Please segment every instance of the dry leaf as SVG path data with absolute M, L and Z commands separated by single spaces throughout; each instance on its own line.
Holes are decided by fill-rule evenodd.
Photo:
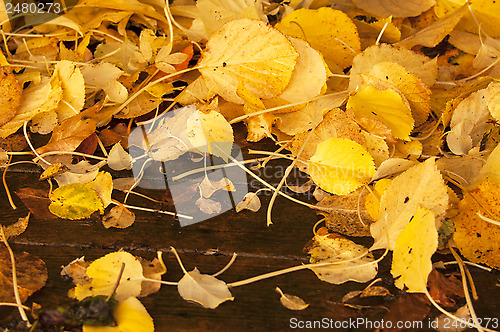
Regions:
M 134 223 L 135 219 L 135 214 L 128 209 L 122 206 L 118 205 L 119 206 L 115 206 L 103 217 L 102 222 L 105 228 L 115 227 L 116 228 L 122 228 L 120 229 L 126 228 L 130 226 Z
M 232 300 L 234 299 L 225 282 L 219 280 L 212 276 L 204 274 L 201 274 L 197 268 L 189 272 L 185 273 L 183 278 L 178 283 L 178 289 L 179 293 L 184 300 L 196 302 L 206 308 L 214 309 L 227 300 Z
M 305 309 L 310 305 L 300 298 L 296 296 L 283 293 L 281 289 L 278 287 L 276 287 L 276 291 L 281 295 L 280 300 L 280 301 L 285 308 L 292 310 L 303 310 Z
M 339 195 L 348 194 L 364 184 L 367 184 L 375 173 L 375 166 L 372 158 L 366 150 L 362 146 L 355 142 L 347 139 L 339 138 L 331 138 L 319 144 L 314 155 L 310 159 L 308 165 L 308 170 L 314 182 L 325 191 Z
M 379 218 L 375 223 L 371 224 L 370 231 L 375 241 L 370 250 L 385 248 L 393 250 L 396 244 L 396 240 L 401 232 L 406 226 L 419 207 L 425 208 L 431 210 L 434 214 L 438 224 L 448 208 L 448 194 L 447 187 L 444 183 L 433 158 L 429 158 L 424 162 L 416 165 L 410 168 L 395 178 L 384 192 L 381 198 Z
M 436 2 L 436 0 L 422 0 L 407 2 L 400 2 L 392 0 L 378 0 L 374 1 L 366 0 L 353 0 L 353 3 L 358 7 L 376 16 L 383 17 L 402 17 L 417 16 L 431 8 Z
M 3 105 L 2 109 L 0 112 L 0 127 L 11 120 L 16 113 L 17 109 L 21 102 L 22 94 L 22 88 L 16 79 L 13 73 L 5 67 L 0 67 L 0 105 Z
M 247 209 L 253 212 L 257 212 L 261 207 L 261 203 L 259 198 L 256 193 L 250 192 L 246 194 L 241 202 L 239 202 L 235 208 L 236 212 L 239 212 L 243 210 L 243 209 Z
M 120 143 L 114 144 L 109 153 L 107 162 L 108 166 L 114 170 L 118 171 L 127 169 L 131 169 L 132 165 L 131 166 L 132 159 L 130 155 L 125 151 Z
M 268 98 L 274 97 L 282 93 L 290 81 L 298 55 L 289 41 L 280 32 L 260 21 L 245 19 L 240 19 L 226 23 L 218 31 L 211 35 L 197 67 L 203 76 L 208 87 L 228 101 L 242 104 L 242 99 L 236 94 L 236 89 L 241 81 L 251 93 L 259 97 Z

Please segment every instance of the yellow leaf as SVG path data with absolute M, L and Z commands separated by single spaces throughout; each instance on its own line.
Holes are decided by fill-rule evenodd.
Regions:
M 372 69 L 375 64 L 388 61 L 397 63 L 416 76 L 430 88 L 435 83 L 437 76 L 437 58 L 431 59 L 421 54 L 418 54 L 410 50 L 402 48 L 397 48 L 391 45 L 385 44 L 382 44 L 369 47 L 355 57 L 352 63 L 352 67 L 350 71 L 350 75 L 349 90 L 355 90 L 357 86 L 361 86 L 362 80 L 360 74 L 365 73 Z
M 366 282 L 372 279 L 377 275 L 378 267 L 371 254 L 363 256 L 369 249 L 337 234 L 333 233 L 328 233 L 327 229 L 324 227 L 319 229 L 312 241 L 305 248 L 310 256 L 310 263 L 325 263 L 329 262 L 336 263 L 328 266 L 316 267 L 310 267 L 320 280 L 334 284 L 341 284 L 348 281 Z
M 111 202 L 111 196 L 113 188 L 113 182 L 111 174 L 104 171 L 99 172 L 94 180 L 88 183 L 91 189 L 92 189 L 97 193 L 103 204 L 103 207 L 106 208 Z
M 407 140 L 413 128 L 414 122 L 410 110 L 398 93 L 393 90 L 380 90 L 371 86 L 367 86 L 359 91 L 354 95 L 350 97 L 347 103 L 347 108 L 351 108 L 356 117 L 366 118 L 380 121 L 390 129 L 395 138 Z
M 16 79 L 13 73 L 5 67 L 5 68 L 0 66 L 0 105 L 2 105 L 2 109 L 0 111 L 0 127 L 6 123 L 13 118 L 16 113 L 18 107 L 21 102 L 22 94 L 22 88 Z
M 393 250 L 396 244 L 396 240 L 401 232 L 406 226 L 419 207 L 425 208 L 430 210 L 435 214 L 437 224 L 443 218 L 448 206 L 448 193 L 447 188 L 436 165 L 434 158 L 429 158 L 424 162 L 416 165 L 410 168 L 395 178 L 383 193 L 380 202 L 379 218 L 376 223 L 371 224 L 370 230 L 371 234 L 375 241 L 371 248 L 372 250 L 386 248 Z
M 349 17 L 341 11 L 326 7 L 322 7 L 316 10 L 306 9 L 299 9 L 292 12 L 276 24 L 276 28 L 290 36 L 307 40 L 311 46 L 322 54 L 331 71 L 336 72 L 350 66 L 354 57 L 361 49 L 359 36 L 356 27 Z
M 81 300 L 89 296 L 103 295 L 110 296 L 115 288 L 116 284 L 119 283 L 114 296 L 117 301 L 121 301 L 138 296 L 141 292 L 141 285 L 144 278 L 143 273 L 142 265 L 134 256 L 129 253 L 120 251 L 121 252 L 113 252 L 98 259 L 91 263 L 87 268 L 86 273 L 89 278 L 91 278 L 91 282 L 83 285 L 78 285 L 72 290 L 75 298 Z M 124 267 L 120 280 L 118 280 L 123 265 Z
M 267 98 L 275 97 L 284 91 L 291 78 L 298 55 L 286 37 L 277 30 L 260 21 L 245 19 L 240 19 L 228 22 L 224 25 L 209 38 L 206 48 L 197 66 L 198 69 L 203 76 L 208 87 L 228 101 L 241 104 L 243 103 L 242 99 L 237 95 L 236 90 L 241 81 L 250 92 L 258 97 Z
M 115 206 L 103 217 L 102 222 L 105 228 L 115 227 L 118 228 L 126 228 L 130 226 L 134 223 L 135 219 L 135 214 L 131 211 L 124 207 L 119 205 Z
M 500 185 L 500 143 L 494 149 L 488 157 L 485 164 L 481 169 L 479 175 L 479 179 L 487 179 L 495 183 Z
M 283 293 L 283 291 L 278 287 L 276 287 L 276 291 L 281 295 L 280 301 L 284 307 L 285 307 L 291 310 L 302 310 L 308 307 L 310 305 L 305 302 L 305 301 L 298 297 L 293 295 Z
M 368 195 L 367 196 L 365 202 L 365 207 L 370 216 L 376 221 L 379 217 L 380 200 L 383 193 L 385 191 L 392 181 L 393 180 L 387 179 L 379 179 L 375 184 L 373 188 L 375 190 Z
M 375 167 L 373 159 L 367 151 L 359 144 L 348 139 L 338 138 L 331 138 L 317 145 L 316 153 L 310 159 L 308 165 L 308 170 L 314 182 L 322 189 L 331 193 L 340 195 L 347 194 L 355 190 L 364 184 L 367 184 L 375 173 Z
M 83 332 L 135 332 L 139 331 L 144 332 L 154 332 L 154 324 L 153 320 L 146 309 L 138 299 L 134 297 L 132 297 L 117 303 L 113 312 L 113 316 L 118 326 L 109 327 L 107 326 L 95 326 L 83 325 Z
M 79 68 L 71 61 L 64 60 L 57 63 L 54 69 L 54 75 L 58 75 L 61 81 L 62 93 L 62 98 L 56 110 L 58 115 L 58 121 L 60 122 L 78 113 L 83 108 L 85 100 L 85 82 L 82 74 Z
M 364 74 L 361 74 L 365 83 L 381 90 L 389 89 L 393 89 L 397 92 L 402 94 L 407 100 L 410 106 L 412 115 L 415 120 L 415 127 L 427 121 L 430 111 L 430 99 L 431 91 L 417 76 L 411 73 L 399 64 L 392 62 L 381 62 L 374 65 L 371 70 Z
M 103 212 L 103 204 L 97 193 L 86 184 L 76 183 L 72 183 L 60 187 L 51 192 L 49 197 L 52 202 L 49 206 L 49 211 L 61 218 L 73 220 L 88 218 L 93 212 L 98 211 Z
M 467 6 L 464 5 L 458 10 L 437 20 L 428 26 L 418 31 L 414 34 L 395 44 L 409 49 L 410 49 L 417 45 L 421 45 L 427 47 L 434 47 L 446 37 L 454 28 L 463 16 L 468 10 Z
M 394 249 L 391 273 L 395 279 L 395 285 L 402 290 L 406 286 L 408 292 L 413 293 L 415 292 L 422 293 L 426 292 L 427 280 L 428 276 L 432 269 L 432 263 L 431 258 L 438 246 L 438 235 L 435 224 L 435 220 L 433 212 L 419 206 L 409 222 L 399 235 Z
M 500 185 L 487 180 L 483 182 L 477 187 L 465 194 L 458 207 L 459 213 L 453 220 L 456 229 L 453 238 L 457 247 L 464 256 L 469 260 L 476 263 L 483 263 L 493 268 L 500 269 L 500 228 L 498 224 L 500 218 Z M 478 213 L 492 221 L 497 223 L 496 225 L 479 217 Z
M 192 145 L 202 153 L 206 151 L 227 161 L 232 149 L 234 139 L 233 134 L 233 130 L 231 126 L 223 116 L 217 111 L 202 112 L 198 110 L 187 119 L 187 136 Z
M 469 2 L 465 0 L 437 0 L 434 9 L 437 16 L 442 17 L 458 10 L 463 6 L 467 4 L 467 5 L 473 13 L 468 12 L 464 17 L 457 27 L 458 28 L 477 34 L 480 28 L 486 35 L 496 38 L 500 37 L 500 28 L 498 24 L 498 21 L 500 17 L 500 3 L 493 0 L 478 0 Z
M 409 17 L 417 16 L 431 8 L 435 4 L 435 0 L 422 0 L 399 2 L 392 0 L 353 0 L 353 3 L 358 7 L 376 16 L 383 17 Z

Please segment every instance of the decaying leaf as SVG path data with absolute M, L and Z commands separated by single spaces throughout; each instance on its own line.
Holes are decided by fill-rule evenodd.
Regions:
M 22 93 L 22 89 L 20 85 L 11 71 L 4 67 L 0 67 L 0 105 L 3 105 L 2 109 L 0 112 L 0 127 L 12 119 L 16 113 L 18 107 L 21 102 Z
M 371 178 L 375 173 L 375 166 L 372 158 L 366 150 L 362 146 L 355 142 L 347 139 L 335 138 L 331 138 L 319 144 L 314 155 L 309 159 L 308 170 L 314 182 L 320 186 L 325 191 L 335 194 L 347 194 L 353 191 L 362 185 L 368 183 Z
M 48 276 L 46 265 L 41 259 L 25 252 L 14 253 L 16 264 L 17 283 L 21 302 L 25 302 L 29 296 L 40 289 L 45 286 Z M 3 302 L 15 303 L 12 281 L 12 273 L 11 262 L 8 250 L 4 245 L 0 245 L 0 301 Z
M 25 217 L 23 217 L 19 218 L 17 222 L 6 227 L 4 227 L 4 233 L 7 241 L 11 238 L 16 237 L 24 232 L 28 226 L 29 219 L 30 217 L 30 213 Z M 3 241 L 1 234 L 0 236 L 0 241 Z
M 125 151 L 120 143 L 114 144 L 109 153 L 107 162 L 110 168 L 114 170 L 118 171 L 126 169 L 131 169 L 132 165 L 131 164 L 132 157 Z
M 201 274 L 197 268 L 189 272 L 185 273 L 184 277 L 178 282 L 178 291 L 182 298 L 186 300 L 195 302 L 206 308 L 214 309 L 227 300 L 232 300 L 234 299 L 225 282 L 219 280 L 212 276 L 204 274 Z
M 371 254 L 367 254 L 368 249 L 349 240 L 335 233 L 328 233 L 327 228 L 320 228 L 313 239 L 304 249 L 310 256 L 310 263 L 323 263 L 332 262 L 331 266 L 315 267 L 310 267 L 315 273 L 319 279 L 334 284 L 341 284 L 348 281 L 366 282 L 372 279 L 377 275 L 378 267 Z
M 235 209 L 237 213 L 238 212 L 242 211 L 243 209 L 247 209 L 251 211 L 256 212 L 261 208 L 261 203 L 259 198 L 256 193 L 250 192 L 245 195 L 242 201 L 238 203 Z
M 293 295 L 283 293 L 283 291 L 278 287 L 276 287 L 276 291 L 281 295 L 280 300 L 281 301 L 282 305 L 291 310 L 302 310 L 306 309 L 309 305 L 305 301 L 298 297 Z
M 398 236 L 394 249 L 391 273 L 395 279 L 395 284 L 398 288 L 402 289 L 406 287 L 408 292 L 412 292 L 422 293 L 426 292 L 428 274 L 432 271 L 432 263 L 431 258 L 437 248 L 438 242 L 438 236 L 433 212 L 419 206 L 416 212 L 405 227 Z
M 94 211 L 103 211 L 103 203 L 98 194 L 87 184 L 73 183 L 58 188 L 51 192 L 49 197 L 52 202 L 49 206 L 49 210 L 55 215 L 61 218 L 73 220 L 88 218 Z
M 118 205 L 119 206 L 115 206 L 103 217 L 102 222 L 105 228 L 115 227 L 116 228 L 126 228 L 132 225 L 135 221 L 135 214 L 128 209 L 122 206 Z
M 500 229 L 498 224 L 493 224 L 482 218 L 478 214 L 497 222 L 500 220 L 500 185 L 487 180 L 465 194 L 463 199 L 459 202 L 459 213 L 453 220 L 456 230 L 453 236 L 456 246 L 465 257 L 469 260 L 476 263 L 483 263 L 494 268 L 500 268 Z

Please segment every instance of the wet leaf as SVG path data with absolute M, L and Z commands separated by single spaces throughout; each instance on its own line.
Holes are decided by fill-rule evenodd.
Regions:
M 73 220 L 88 218 L 94 211 L 103 211 L 103 203 L 98 194 L 87 184 L 74 183 L 72 184 L 68 184 L 58 188 L 51 192 L 49 197 L 52 202 L 49 206 L 49 210 L 55 215 L 61 218 Z

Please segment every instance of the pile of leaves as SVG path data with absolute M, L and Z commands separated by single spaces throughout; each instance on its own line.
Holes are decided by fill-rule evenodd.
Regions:
M 306 248 L 312 264 L 294 269 L 311 268 L 321 280 L 337 285 L 350 280 L 365 283 L 377 277 L 379 261 L 392 251 L 391 273 L 397 287 L 411 293 L 423 293 L 444 313 L 451 316 L 434 301 L 427 288 L 434 253 L 439 249 L 453 252 L 463 271 L 463 263 L 455 248 L 470 262 L 500 269 L 500 154 L 499 139 L 500 103 L 499 62 L 500 48 L 500 4 L 493 1 L 422 0 L 395 4 L 391 1 L 346 1 L 322 0 L 269 3 L 258 0 L 210 0 L 165 2 L 149 0 L 80 1 L 63 15 L 47 23 L 35 25 L 17 20 L 3 23 L 0 62 L 0 136 L 8 143 L 23 136 L 35 163 L 44 170 L 41 179 L 56 180 L 57 187 L 48 193 L 50 215 L 77 221 L 99 213 L 106 227 L 128 228 L 135 221 L 133 207 L 112 198 L 113 189 L 132 193 L 140 178 L 113 178 L 109 170 L 145 169 L 150 162 L 175 160 L 189 153 L 218 158 L 253 175 L 252 171 L 232 156 L 233 123 L 245 122 L 248 143 L 270 138 L 281 148 L 268 158 L 292 159 L 288 172 L 296 166 L 312 180 L 297 192 L 312 190 L 318 204 L 308 206 L 317 210 L 327 228 L 321 228 Z M 144 290 L 144 283 L 158 283 L 165 269 L 146 274 L 137 258 L 121 251 L 89 263 L 73 262 L 65 270 L 78 286 L 69 294 L 79 300 L 105 295 L 105 302 L 118 301 L 110 308 L 118 331 L 123 323 L 153 330 L 153 322 L 137 298 Z M 214 277 L 183 269 L 186 276 L 176 284 L 182 297 L 212 309 L 232 297 L 229 288 L 245 284 L 244 280 L 228 285 Z M 211 195 L 215 192 L 237 190 L 229 178 L 211 180 L 207 175 L 193 187 L 192 202 L 208 217 L 221 211 L 221 203 Z M 241 214 L 260 209 L 258 192 L 247 194 L 237 207 Z M 460 312 L 472 326 L 480 327 L 467 294 L 468 308 Z M 275 192 L 268 207 L 268 226 L 274 201 L 285 182 L 274 188 L 261 179 L 261 183 Z M 370 236 L 374 241 L 369 249 L 345 237 Z M 285 303 L 296 309 L 308 306 L 281 291 Z M 147 140 L 134 140 L 130 133 L 139 126 L 147 129 Z M 2 150 L 0 156 L 5 165 L 22 152 Z M 34 147 L 30 140 L 34 134 L 51 136 L 46 143 Z M 86 324 L 84 331 L 101 330 Z

